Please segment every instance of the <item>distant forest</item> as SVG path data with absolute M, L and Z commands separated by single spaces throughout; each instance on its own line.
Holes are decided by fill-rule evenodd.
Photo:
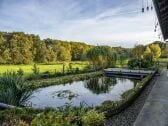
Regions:
M 33 62 L 40 63 L 45 63 L 61 61 L 78 61 L 82 60 L 83 56 L 83 55 L 86 51 L 92 47 L 91 45 L 88 45 L 84 43 L 76 42 L 69 42 L 58 40 L 47 39 L 41 40 L 39 36 L 37 35 L 30 34 L 26 34 L 22 32 L 14 32 L 10 33 L 4 32 L 0 32 L 0 64 L 29 64 Z
M 61 61 L 81 61 L 86 59 L 85 57 L 85 53 L 94 46 L 93 45 L 89 45 L 85 43 L 79 42 L 75 42 L 69 41 L 71 42 L 58 40 L 46 39 L 42 40 L 38 35 L 30 34 L 26 34 L 23 32 L 10 32 L 12 33 L 4 32 L 0 32 L 0 64 L 21 64 L 42 63 L 49 63 Z M 113 47 L 113 50 L 117 53 L 123 53 L 127 54 L 127 56 L 131 57 L 131 49 L 127 49 L 119 47 Z M 163 47 L 165 47 L 165 45 L 164 44 L 159 42 L 154 42 L 159 44 Z

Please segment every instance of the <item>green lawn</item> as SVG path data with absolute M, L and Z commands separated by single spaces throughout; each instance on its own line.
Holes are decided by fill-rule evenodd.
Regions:
M 159 58 L 158 61 L 161 62 L 168 62 L 168 58 Z
M 16 71 L 20 69 L 22 69 L 23 70 L 25 75 L 29 75 L 33 73 L 32 68 L 33 68 L 33 64 L 31 65 L 0 65 L 0 75 L 7 71 Z M 63 65 L 60 63 L 56 63 L 58 64 L 45 65 L 47 64 L 37 64 L 37 65 L 39 69 L 41 74 L 42 73 L 48 71 L 51 73 L 54 73 L 55 71 L 57 72 L 61 72 L 63 68 Z M 87 66 L 89 64 L 86 62 L 72 62 L 72 68 L 74 69 L 78 67 L 80 70 Z M 66 63 L 65 68 L 67 71 L 69 68 L 69 63 Z
M 167 69 L 168 58 L 160 58 L 158 59 L 159 63 L 159 67 L 162 71 L 163 70 Z

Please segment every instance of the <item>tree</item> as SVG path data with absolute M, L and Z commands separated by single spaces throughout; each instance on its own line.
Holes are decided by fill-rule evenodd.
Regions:
M 161 49 L 159 45 L 157 44 L 151 44 L 149 47 L 151 51 L 151 52 L 153 55 L 155 60 L 161 56 Z
M 147 46 L 145 51 L 143 55 L 143 57 L 145 60 L 149 60 L 149 61 L 153 62 L 154 58 L 153 53 L 152 53 L 150 48 Z
M 126 53 L 122 52 L 121 51 L 118 55 L 118 58 L 117 58 L 121 66 L 123 67 L 124 63 L 128 57 Z
M 71 55 L 69 50 L 63 46 L 60 45 L 58 50 L 57 57 L 59 61 L 71 61 Z
M 48 63 L 47 56 L 47 50 L 46 46 L 44 42 L 40 42 L 37 48 L 36 49 L 36 61 L 39 63 Z
M 133 48 L 132 52 L 133 58 L 141 59 L 145 50 L 145 47 L 142 45 L 137 45 Z
M 108 67 L 113 64 L 110 63 L 115 62 L 116 62 L 116 57 L 114 56 L 111 48 L 107 46 L 98 46 L 94 47 L 87 52 L 87 57 L 89 60 L 93 65 L 95 69 L 104 68 Z

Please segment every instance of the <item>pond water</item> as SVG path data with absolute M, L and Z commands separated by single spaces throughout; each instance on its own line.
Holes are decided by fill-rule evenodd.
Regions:
M 33 107 L 37 108 L 52 107 L 54 108 L 62 106 L 66 104 L 66 103 L 70 103 L 74 106 L 79 106 L 81 102 L 85 103 L 89 106 L 94 106 L 99 105 L 103 102 L 107 100 L 115 101 L 120 100 L 122 99 L 121 95 L 126 91 L 135 87 L 138 81 L 138 80 L 114 77 L 96 77 L 88 80 L 80 81 L 76 81 L 71 83 L 63 84 L 52 86 L 47 87 L 36 90 L 34 92 L 32 95 L 32 98 L 27 102 L 31 102 L 32 106 Z

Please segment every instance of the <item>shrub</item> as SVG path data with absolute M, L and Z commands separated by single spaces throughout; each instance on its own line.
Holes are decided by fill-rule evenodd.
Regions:
M 79 73 L 80 72 L 78 67 L 76 67 L 75 72 L 75 73 Z
M 65 74 L 65 68 L 66 64 L 65 63 L 61 64 L 63 65 L 62 73 Z
M 132 59 L 128 61 L 128 67 L 132 69 L 139 68 L 148 68 L 153 67 L 151 66 L 155 63 L 149 60 L 141 59 Z
M 17 106 L 21 106 L 25 104 L 30 97 L 32 93 L 32 92 L 27 86 L 26 88 L 25 81 L 23 79 L 22 75 L 17 74 L 14 72 L 7 72 L 1 77 L 0 78 L 0 101 L 5 103 L 8 104 L 9 104 Z
M 104 121 L 105 117 L 103 113 L 98 113 L 98 112 L 94 110 L 92 110 L 88 111 L 82 118 L 82 121 L 84 125 L 85 126 L 103 126 Z
M 39 67 L 38 69 L 37 64 L 34 64 L 32 70 L 35 75 L 39 74 L 40 72 Z
M 23 109 L 18 108 L 14 108 L 12 109 L 7 109 L 3 111 L 0 111 L 0 125 L 5 126 L 29 126 L 31 122 L 36 116 L 40 111 L 38 110 L 26 108 L 21 108 Z
M 23 69 L 19 68 L 19 70 L 17 72 L 18 75 L 23 76 L 24 74 L 24 73 Z
M 56 111 L 51 111 L 47 113 L 43 113 L 38 116 L 34 119 L 33 118 L 32 125 L 33 126 L 78 126 L 75 124 L 70 123 L 72 122 L 74 116 L 73 113 L 72 113 L 65 117 L 64 116 L 63 114 L 55 112 Z

